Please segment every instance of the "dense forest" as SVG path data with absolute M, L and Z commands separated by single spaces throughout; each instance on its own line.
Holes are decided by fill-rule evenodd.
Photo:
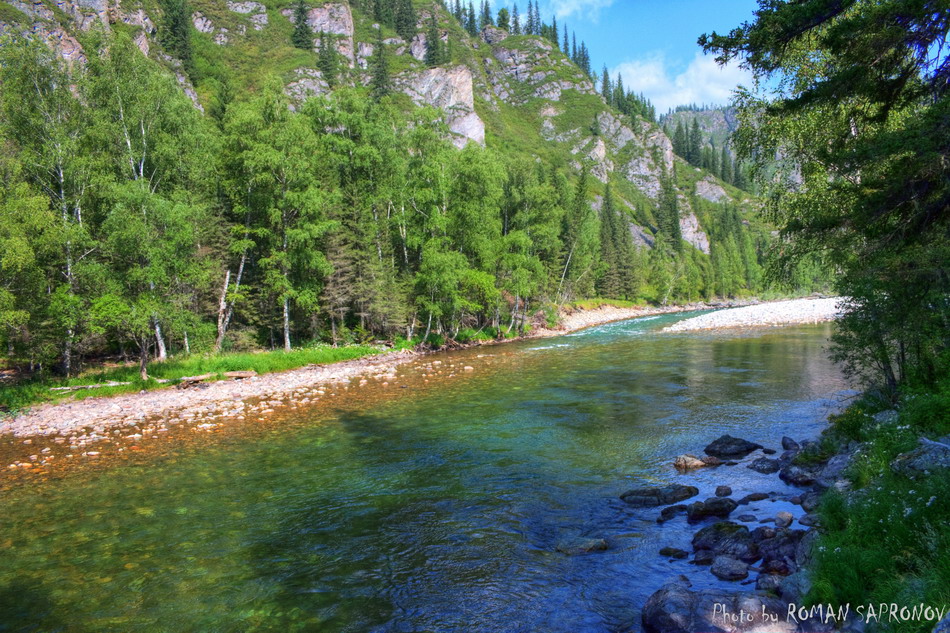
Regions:
M 409 105 L 394 88 L 391 53 L 379 28 L 365 86 L 358 84 L 328 38 L 298 19 L 287 44 L 312 49 L 331 91 L 295 106 L 276 77 L 249 93 L 219 81 L 201 112 L 166 67 L 143 55 L 127 33 L 93 30 L 84 35 L 85 63 L 67 62 L 37 38 L 9 35 L 0 48 L 0 133 L 4 147 L 0 180 L 0 335 L 11 359 L 32 370 L 75 374 L 90 356 L 140 357 L 143 377 L 148 358 L 165 359 L 169 354 L 290 347 L 318 340 L 338 344 L 379 340 L 432 344 L 517 334 L 534 325 L 555 322 L 559 305 L 584 297 L 663 303 L 756 293 L 767 287 L 762 270 L 771 239 L 766 229 L 749 227 L 736 208 L 713 212 L 694 202 L 710 232 L 711 252 L 703 253 L 683 240 L 676 173 L 666 174 L 657 206 L 629 207 L 582 165 L 575 171 L 471 143 L 459 150 L 452 144 L 437 110 Z M 167 2 L 157 38 L 196 80 L 208 72 L 183 2 Z M 516 8 L 493 15 L 483 3 L 480 18 L 457 2 L 450 7 L 465 28 L 497 24 L 568 47 L 566 29 L 543 23 L 533 2 L 523 23 Z M 600 86 L 605 103 L 630 119 L 653 120 L 653 106 L 604 72 Z M 408 38 L 419 20 L 410 2 L 364 1 L 357 6 Z M 428 19 L 427 65 L 444 63 L 462 43 L 439 38 L 434 13 Z M 635 241 L 629 224 L 635 216 L 652 222 L 651 247 Z M 591 76 L 587 46 L 570 44 L 570 59 Z M 795 285 L 809 289 L 821 275 L 806 266 Z M 307 8 L 299 2 L 292 8 L 299 18 Z

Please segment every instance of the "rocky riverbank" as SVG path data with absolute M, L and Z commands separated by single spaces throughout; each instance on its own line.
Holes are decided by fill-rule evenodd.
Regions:
M 717 311 L 682 321 L 665 328 L 663 332 L 679 332 L 714 329 L 773 326 L 815 323 L 833 320 L 840 315 L 842 298 L 802 299 L 764 303 Z
M 799 442 L 785 436 L 772 448 L 726 435 L 706 445 L 703 456 L 681 455 L 674 460 L 674 468 L 681 474 L 700 468 L 715 468 L 722 472 L 722 484 L 709 491 L 675 482 L 661 487 L 636 489 L 623 494 L 620 498 L 645 512 L 655 512 L 657 522 L 685 521 L 698 528 L 689 545 L 691 551 L 670 545 L 657 554 L 672 559 L 689 559 L 693 571 L 674 579 L 655 592 L 642 607 L 642 630 L 646 633 L 692 633 L 696 631 L 750 632 L 754 631 L 811 632 L 836 630 L 834 619 L 827 621 L 798 610 L 809 587 L 808 569 L 819 525 L 815 512 L 821 492 L 831 487 L 846 489 L 851 485 L 844 476 L 855 450 L 828 458 L 821 453 L 818 441 L 807 440 Z M 728 468 L 748 468 L 763 474 L 772 474 L 799 491 L 791 494 L 763 490 L 734 499 Z M 708 573 L 722 581 L 739 583 L 736 590 L 691 589 L 690 575 Z M 785 509 L 769 509 L 773 503 Z

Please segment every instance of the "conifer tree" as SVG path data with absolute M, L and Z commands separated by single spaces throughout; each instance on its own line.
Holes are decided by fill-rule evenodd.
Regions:
M 517 3 L 515 3 L 512 9 L 511 32 L 515 35 L 521 35 L 522 29 L 520 19 L 519 11 Z
M 478 33 L 478 28 L 476 15 L 473 2 L 474 1 L 470 0 L 468 7 L 465 27 L 470 36 L 476 37 Z
M 163 13 L 162 19 L 160 24 L 159 39 L 162 44 L 169 53 L 181 60 L 187 72 L 191 74 L 193 63 L 192 58 L 191 35 L 192 24 L 191 13 L 187 0 L 162 0 L 161 5 Z
M 313 32 L 308 22 L 308 11 L 304 0 L 297 0 L 294 6 L 294 27 L 291 39 L 294 47 L 304 50 L 312 50 L 314 37 Z
M 568 33 L 566 23 L 563 28 L 563 41 L 561 49 L 565 55 L 569 55 L 570 48 L 569 47 Z
M 609 74 L 606 65 L 604 65 L 602 75 L 601 94 L 609 106 L 612 105 L 612 89 Z
M 413 5 L 412 0 L 396 0 L 395 15 L 395 29 L 402 39 L 409 41 L 415 36 L 416 30 L 417 17 Z
M 511 20 L 509 12 L 506 7 L 502 7 L 498 12 L 497 17 L 497 27 L 506 31 L 511 32 Z
M 576 64 L 574 65 L 578 65 L 578 53 L 576 37 L 576 33 L 572 32 L 572 42 L 570 58 Z
M 689 143 L 687 151 L 688 154 L 687 159 L 693 166 L 700 166 L 702 158 L 702 150 L 703 144 L 702 133 L 698 122 L 698 118 L 694 118 L 689 133 Z
M 438 66 L 448 61 L 445 47 L 441 39 L 440 33 L 434 11 L 430 16 L 429 22 L 426 34 L 426 42 L 425 63 L 430 67 Z
M 721 180 L 730 184 L 734 184 L 733 168 L 731 158 L 727 150 L 727 146 L 723 144 L 720 160 L 720 173 L 719 173 Z
M 330 88 L 335 88 L 338 72 L 338 60 L 332 36 L 328 36 L 324 31 L 321 31 L 319 40 L 318 63 L 318 67 L 324 80 Z
M 371 90 L 371 95 L 374 100 L 378 101 L 392 92 L 392 84 L 389 67 L 389 60 L 385 45 L 383 41 L 381 28 L 377 29 L 375 46 L 371 63 L 372 67 Z
M 560 43 L 557 23 L 556 16 L 552 16 L 552 25 L 550 31 L 550 38 L 555 47 L 559 49 L 560 47 Z

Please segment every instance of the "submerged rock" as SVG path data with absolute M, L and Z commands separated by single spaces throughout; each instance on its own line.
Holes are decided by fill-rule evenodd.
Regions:
M 800 445 L 793 439 L 787 436 L 783 436 L 781 443 L 783 450 L 791 450 L 796 451 L 800 449 Z
M 674 466 L 677 470 L 686 471 L 702 468 L 708 465 L 700 458 L 690 454 L 684 454 L 677 457 L 674 461 Z
M 740 438 L 736 438 L 726 434 L 718 438 L 708 445 L 704 450 L 709 455 L 717 457 L 721 459 L 740 458 L 745 456 L 757 449 L 764 448 L 760 445 Z
M 658 551 L 660 555 L 676 559 L 683 559 L 688 557 L 688 552 L 684 550 L 678 548 L 672 547 L 665 547 Z
M 770 495 L 767 493 L 759 492 L 754 493 L 750 493 L 737 502 L 741 505 L 746 505 L 753 502 L 769 499 Z
M 673 518 L 679 514 L 687 512 L 687 505 L 678 504 L 663 508 L 657 521 L 659 523 L 663 523 Z
M 782 575 L 773 573 L 762 573 L 757 577 L 755 586 L 757 590 L 773 592 L 777 592 L 784 578 Z
M 776 514 L 775 519 L 775 524 L 777 528 L 785 528 L 789 526 L 794 520 L 794 516 L 790 513 L 785 511 L 781 511 Z
M 603 551 L 609 548 L 605 539 L 599 538 L 585 538 L 577 537 L 563 540 L 556 545 L 556 551 L 569 555 L 575 555 L 587 553 L 595 551 Z
M 727 497 L 731 496 L 733 491 L 731 487 L 727 485 L 721 485 L 717 487 L 715 493 L 717 497 Z
M 698 494 L 698 489 L 693 486 L 676 484 L 662 487 L 647 487 L 630 490 L 622 494 L 620 498 L 627 503 L 635 507 L 653 507 L 663 505 L 668 505 L 682 501 Z

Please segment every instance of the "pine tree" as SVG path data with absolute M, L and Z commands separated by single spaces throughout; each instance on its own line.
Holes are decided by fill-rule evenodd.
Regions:
M 694 118 L 691 125 L 689 135 L 689 143 L 687 151 L 687 159 L 693 166 L 700 166 L 702 158 L 702 152 L 703 142 L 702 133 L 698 122 L 698 118 Z
M 679 214 L 677 192 L 673 182 L 674 177 L 664 171 L 661 177 L 661 193 L 657 218 L 660 231 L 667 236 L 673 249 L 678 252 L 682 249 L 682 235 L 679 220 Z
M 517 35 L 521 35 L 522 30 L 521 25 L 519 11 L 517 3 L 513 5 L 512 14 L 512 34 Z
M 509 12 L 507 8 L 503 7 L 498 11 L 497 18 L 497 27 L 506 31 L 511 32 L 511 20 Z
M 470 35 L 474 37 L 478 35 L 478 28 L 476 15 L 473 2 L 470 0 L 468 7 L 465 28 Z
M 572 44 L 570 57 L 574 64 L 579 66 L 578 50 L 577 48 L 576 33 L 572 33 Z
M 569 55 L 570 48 L 569 47 L 568 31 L 566 23 L 563 28 L 563 41 L 561 50 L 565 55 Z
M 550 38 L 555 47 L 559 49 L 560 45 L 556 16 L 552 16 L 552 25 L 550 31 Z
M 483 30 L 487 26 L 493 25 L 492 24 L 491 10 L 487 0 L 482 0 L 480 11 L 479 20 L 479 31 Z
M 308 22 L 308 11 L 304 0 L 297 0 L 294 6 L 294 27 L 291 39 L 294 47 L 304 50 L 312 50 L 314 35 L 312 30 Z
M 731 158 L 727 150 L 727 146 L 723 144 L 720 160 L 720 179 L 729 184 L 734 184 L 734 178 Z
M 162 0 L 161 5 L 163 13 L 160 25 L 159 38 L 162 44 L 169 53 L 181 60 L 187 72 L 191 73 L 193 64 L 192 58 L 191 37 L 192 22 L 191 17 L 191 11 L 186 0 Z
M 318 63 L 318 67 L 324 80 L 330 88 L 335 88 L 338 71 L 338 60 L 332 36 L 328 36 L 325 32 L 321 31 L 319 40 Z
M 395 29 L 402 39 L 409 41 L 415 36 L 416 30 L 417 17 L 413 5 L 412 0 L 397 0 L 395 11 Z
M 612 105 L 612 88 L 608 71 L 606 65 L 604 65 L 602 75 L 601 93 L 608 105 Z
M 378 28 L 372 60 L 371 96 L 374 100 L 378 101 L 392 92 L 392 84 L 389 67 L 389 60 L 385 45 L 383 41 L 382 32 L 381 28 Z
M 426 42 L 425 63 L 430 67 L 438 66 L 448 61 L 445 47 L 442 42 L 440 33 L 434 11 L 430 16 L 429 22 L 426 34 Z

